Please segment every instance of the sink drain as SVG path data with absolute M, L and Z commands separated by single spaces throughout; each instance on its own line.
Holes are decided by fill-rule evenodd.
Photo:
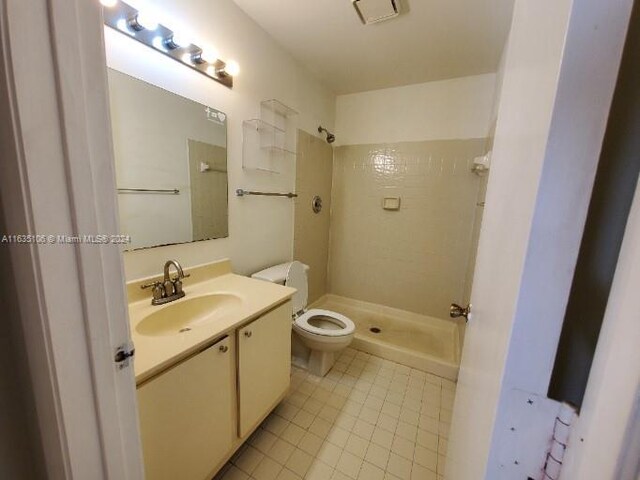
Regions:
M 183 333 L 186 332 L 191 331 L 191 328 L 187 327 L 181 329 L 180 328 L 179 333 Z
M 377 327 L 370 327 L 369 329 L 371 333 L 377 334 L 381 333 L 381 329 Z

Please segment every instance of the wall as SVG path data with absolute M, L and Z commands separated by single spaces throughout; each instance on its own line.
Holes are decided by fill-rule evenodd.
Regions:
M 347 145 L 453 139 L 486 138 L 489 129 L 496 79 L 495 73 L 406 86 L 338 96 L 336 103 L 336 145 Z
M 229 238 L 125 253 L 126 279 L 158 274 L 165 259 L 174 258 L 189 266 L 224 257 L 231 258 L 235 271 L 245 274 L 291 258 L 293 247 L 293 202 L 284 198 L 236 197 L 233 193 L 236 188 L 259 189 L 270 191 L 292 191 L 295 186 L 294 166 L 289 164 L 283 173 L 276 175 L 242 170 L 242 120 L 258 117 L 261 100 L 276 98 L 300 112 L 299 128 L 314 133 L 319 123 L 333 128 L 335 112 L 335 96 L 318 82 L 277 45 L 273 39 L 250 19 L 230 0 L 160 0 L 152 3 L 159 19 L 169 25 L 187 24 L 194 37 L 216 46 L 224 58 L 237 60 L 242 69 L 231 90 L 110 29 L 105 29 L 107 64 L 113 68 L 225 112 L 228 116 L 229 188 Z
M 469 259 L 474 254 L 473 231 L 481 179 L 471 172 L 471 159 L 484 153 L 489 130 L 496 75 L 482 75 L 339 96 L 337 100 L 336 133 L 339 146 L 335 148 L 333 206 L 330 263 L 330 288 L 332 293 L 443 318 L 448 318 L 448 307 L 452 301 L 464 302 Z M 401 208 L 396 212 L 382 210 L 383 196 L 400 196 Z
M 476 205 L 476 212 L 473 225 L 473 230 L 471 244 L 472 246 L 465 279 L 464 292 L 463 296 L 465 305 L 470 302 L 474 274 L 481 226 L 484 213 L 487 187 L 490 172 L 480 176 L 479 189 Z M 505 71 L 505 61 L 508 45 L 505 45 L 501 56 L 499 65 L 496 74 L 495 87 L 490 117 L 490 127 L 486 142 L 485 152 L 489 152 L 493 150 L 495 131 Z M 460 328 L 460 334 L 464 335 L 465 328 Z
M 299 196 L 295 200 L 294 258 L 310 266 L 309 277 L 309 304 L 317 300 L 323 295 L 327 293 L 328 282 L 327 271 L 329 252 L 329 239 L 332 198 L 332 184 L 333 150 L 325 140 L 299 130 L 297 147 L 296 190 Z M 322 210 L 318 213 L 314 213 L 311 207 L 314 195 L 319 195 L 322 199 Z
M 477 258 L 477 251 L 485 205 L 486 193 L 490 172 L 485 172 L 478 178 L 477 193 L 475 205 L 475 210 L 472 222 L 469 255 L 467 266 L 464 276 L 464 284 L 463 288 L 462 301 L 465 305 L 470 303 L 471 294 L 473 285 L 473 277 L 475 270 L 475 265 Z M 491 151 L 493 144 L 492 137 L 485 140 L 484 152 Z M 464 328 L 461 328 L 461 334 L 464 334 Z

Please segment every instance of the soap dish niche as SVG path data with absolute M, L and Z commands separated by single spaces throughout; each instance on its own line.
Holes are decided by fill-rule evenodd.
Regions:
M 399 197 L 384 197 L 383 200 L 382 205 L 384 210 L 391 211 L 396 211 L 400 210 L 401 202 L 401 198 Z

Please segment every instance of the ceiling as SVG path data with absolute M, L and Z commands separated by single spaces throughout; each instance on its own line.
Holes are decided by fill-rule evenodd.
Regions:
M 510 25 L 513 0 L 401 0 L 402 13 L 394 19 L 366 27 L 362 24 L 349 0 L 234 0 L 239 6 L 302 64 L 337 94 L 343 94 L 492 72 L 496 71 Z

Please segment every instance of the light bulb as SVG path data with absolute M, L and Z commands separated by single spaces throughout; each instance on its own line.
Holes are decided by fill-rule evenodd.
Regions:
M 182 33 L 183 32 L 178 32 L 174 33 L 171 41 L 178 47 L 185 48 L 191 45 L 192 43 L 190 38 Z
M 181 56 L 181 60 L 185 63 L 188 64 L 192 64 L 193 62 L 193 57 L 191 53 L 186 53 Z
M 100 3 L 105 7 L 106 7 L 110 8 L 115 6 L 118 2 L 118 0 L 100 0 Z
M 232 60 L 226 62 L 224 70 L 228 75 L 232 76 L 236 76 L 238 75 L 240 71 L 240 67 L 238 63 Z
M 165 39 L 161 36 L 157 35 L 153 38 L 152 42 L 153 46 L 157 49 L 162 50 L 166 50 L 166 43 Z
M 219 52 L 214 48 L 210 46 L 205 46 L 202 50 L 200 57 L 202 60 L 208 63 L 216 63 L 219 57 Z
M 133 33 L 130 29 L 129 26 L 129 22 L 124 18 L 120 18 L 116 23 L 117 28 L 124 33 L 128 34 L 129 35 L 133 35 Z
M 207 67 L 206 72 L 209 76 L 216 77 L 218 72 L 217 68 L 212 65 L 211 65 Z
M 158 28 L 158 21 L 151 15 L 142 11 L 137 14 L 135 21 L 136 23 L 145 29 L 152 31 Z

